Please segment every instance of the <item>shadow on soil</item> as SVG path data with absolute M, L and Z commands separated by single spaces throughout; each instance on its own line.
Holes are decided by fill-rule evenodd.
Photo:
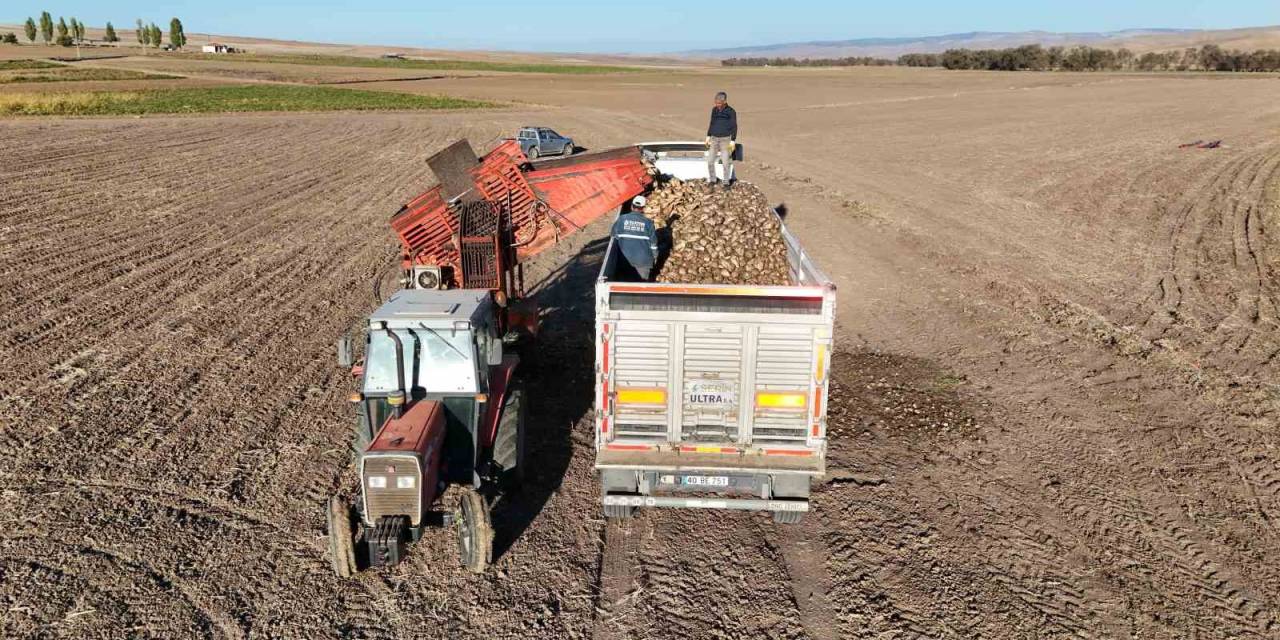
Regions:
M 495 533 L 493 555 L 495 562 L 518 540 L 562 483 L 573 454 L 573 428 L 592 408 L 594 349 L 594 284 L 608 241 L 607 237 L 589 243 L 544 279 L 527 288 L 542 310 L 542 325 L 539 337 L 524 366 L 529 400 L 526 428 L 526 460 L 529 466 L 523 486 L 519 491 L 505 496 L 497 502 L 491 515 Z

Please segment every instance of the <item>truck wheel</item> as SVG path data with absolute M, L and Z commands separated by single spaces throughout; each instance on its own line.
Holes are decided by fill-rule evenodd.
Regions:
M 354 553 L 353 532 L 350 507 L 337 496 L 332 496 L 329 501 L 327 510 L 329 549 L 332 565 L 336 575 L 341 578 L 351 577 L 357 569 Z
M 462 566 L 473 573 L 483 573 L 491 560 L 493 534 L 488 507 L 483 497 L 472 488 L 462 488 L 458 514 L 456 518 L 459 547 L 459 555 Z
M 517 488 L 523 483 L 525 475 L 526 408 L 523 383 L 515 379 L 505 398 L 495 438 L 493 460 L 502 468 L 502 481 L 509 488 Z
M 784 524 L 797 524 L 801 522 L 805 512 L 797 511 L 773 511 L 773 518 L 775 523 Z
M 533 146 L 527 155 L 530 160 L 536 159 L 541 155 L 537 146 Z
M 603 506 L 605 518 L 610 520 L 621 519 L 628 519 L 633 517 L 638 508 L 627 505 L 613 505 L 607 504 Z
M 563 154 L 562 155 L 567 157 L 573 155 L 574 151 L 574 148 L 573 144 L 566 144 L 563 150 Z

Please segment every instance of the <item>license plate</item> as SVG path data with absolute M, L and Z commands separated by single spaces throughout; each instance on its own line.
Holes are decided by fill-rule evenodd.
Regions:
M 699 380 L 686 383 L 686 402 L 695 406 L 721 408 L 734 406 L 737 402 L 737 384 L 732 381 L 710 380 Z
M 681 477 L 681 484 L 688 486 L 725 487 L 729 486 L 729 478 L 725 476 L 712 476 L 686 475 Z

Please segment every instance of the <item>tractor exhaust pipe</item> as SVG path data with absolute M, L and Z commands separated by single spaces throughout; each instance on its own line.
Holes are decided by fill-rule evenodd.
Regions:
M 388 328 L 387 323 L 384 321 L 380 323 L 382 329 L 391 340 L 395 343 L 396 353 L 397 385 L 398 399 L 392 400 L 388 401 L 396 407 L 396 417 L 403 417 L 406 398 L 404 362 L 402 342 L 398 335 L 393 331 Z

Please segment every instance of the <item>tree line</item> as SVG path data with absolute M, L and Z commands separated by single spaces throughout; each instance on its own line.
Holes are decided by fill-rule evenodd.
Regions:
M 872 66 L 891 66 L 896 64 L 895 60 L 871 57 L 815 58 L 806 58 L 780 57 L 776 58 L 758 57 L 747 57 L 745 58 L 730 58 L 722 60 L 722 66 L 760 67 L 769 66 L 816 67 Z
M 941 53 L 914 53 L 901 55 L 895 60 L 867 57 L 815 59 L 803 58 L 732 58 L 722 61 L 723 66 L 883 66 L 936 67 L 965 70 L 1034 71 L 1195 71 L 1254 72 L 1280 71 L 1280 50 L 1262 49 L 1251 51 L 1227 50 L 1215 45 L 1165 52 L 1150 52 L 1139 55 L 1127 49 L 1108 49 L 1085 46 L 1044 48 L 1038 44 L 1003 49 L 951 49 Z
M 1194 71 L 1251 72 L 1280 71 L 1280 50 L 1261 49 L 1253 51 L 1227 50 L 1213 44 L 1195 48 L 1188 48 L 1178 51 L 1150 52 L 1139 55 L 1127 49 L 1105 49 L 1083 46 L 1069 48 L 1057 47 L 1044 48 L 1037 45 L 1028 45 L 1016 48 L 989 50 L 952 49 L 944 52 L 937 61 L 939 66 L 950 69 L 1102 71 L 1132 70 L 1145 71 Z
M 1187 70 L 1195 68 L 1214 71 L 1253 72 L 1280 71 L 1280 50 L 1272 49 L 1260 49 L 1252 51 L 1225 50 L 1217 45 L 1205 45 L 1199 49 L 1189 48 L 1176 52 L 1147 53 L 1137 57 L 1134 64 L 1138 70 Z
M 55 44 L 68 47 L 84 43 L 86 26 L 73 16 L 69 22 L 61 16 L 55 24 L 51 14 L 44 10 L 37 20 L 29 16 L 24 25 L 24 34 L 29 42 L 35 44 L 38 35 L 45 45 Z M 139 44 L 145 47 L 160 47 L 163 43 L 164 35 L 160 27 L 154 23 L 146 24 L 139 18 L 136 22 L 136 36 Z M 179 18 L 175 17 L 170 20 L 168 36 L 170 45 L 179 49 L 185 47 L 187 40 L 182 23 Z M 103 41 L 110 43 L 120 42 L 120 38 L 111 22 L 107 22 L 104 31 Z M 19 40 L 16 34 L 8 33 L 0 37 L 0 42 L 18 44 Z

